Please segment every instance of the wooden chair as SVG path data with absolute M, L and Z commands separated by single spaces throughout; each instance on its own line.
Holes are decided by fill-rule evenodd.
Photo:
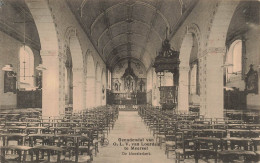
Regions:
M 169 126 L 167 129 L 165 139 L 165 143 L 166 147 L 165 152 L 167 156 L 168 159 L 169 157 L 169 152 L 171 151 L 175 151 L 175 142 L 176 144 L 175 140 L 176 132 L 175 126 Z
M 176 160 L 175 162 L 177 163 L 181 161 L 182 161 L 188 157 L 196 155 L 195 154 L 195 149 L 193 137 L 193 133 L 188 131 L 186 132 L 177 132 L 175 138 L 175 142 L 176 148 L 175 150 Z
M 252 140 L 251 138 L 235 137 L 222 138 L 223 150 L 218 152 L 218 158 L 224 162 L 228 162 L 238 160 L 242 161 L 247 162 L 254 160 L 256 156 L 256 153 L 253 151 L 251 151 L 252 147 L 251 148 Z
M 1 162 L 15 161 L 20 162 L 24 162 L 22 163 L 26 162 L 26 160 L 27 152 L 31 150 L 32 148 L 27 146 L 17 145 L 12 145 L 8 146 L 2 146 L 0 147 L 1 153 Z M 12 151 L 11 154 L 7 153 L 7 151 Z
M 193 139 L 195 140 L 196 158 L 198 159 L 202 157 L 205 157 L 206 159 L 207 160 L 212 157 L 216 160 L 214 161 L 217 162 L 217 152 L 221 150 L 221 140 L 220 138 L 210 137 L 197 137 Z
M 256 155 L 256 157 L 254 161 L 257 162 L 259 162 L 260 160 L 260 148 L 259 150 L 260 146 L 260 138 L 259 137 L 257 138 L 252 138 L 252 143 L 253 149 Z
M 167 131 L 165 127 L 166 127 L 164 123 L 165 122 L 161 122 L 157 125 L 160 126 L 158 128 L 158 132 L 156 134 L 156 140 L 157 142 L 159 138 L 159 142 L 160 148 L 162 148 L 162 144 L 165 143 L 166 134 L 166 130 Z
M 227 150 L 219 151 L 218 154 L 218 158 L 223 162 L 233 162 L 237 160 L 239 160 L 241 162 L 249 162 L 253 160 L 255 158 L 256 154 L 255 152 L 251 151 L 249 151 L 237 149 L 238 150 Z M 242 157 L 244 158 L 241 158 Z
M 60 147 L 53 145 L 52 146 L 48 145 L 39 145 L 41 146 L 37 146 L 33 147 L 34 152 L 36 155 L 36 160 L 34 161 L 38 162 L 42 161 L 53 162 L 63 162 L 63 160 L 61 158 L 61 154 L 64 149 L 61 147 Z M 40 159 L 40 152 L 42 157 Z M 46 157 L 47 155 L 47 159 Z

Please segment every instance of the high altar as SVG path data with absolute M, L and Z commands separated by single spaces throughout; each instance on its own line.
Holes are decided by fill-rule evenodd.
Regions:
M 108 104 L 120 105 L 124 105 L 127 107 L 131 107 L 134 105 L 141 105 L 146 104 L 146 76 L 145 71 L 140 63 L 129 60 L 126 61 L 128 62 L 121 63 L 114 69 L 112 79 L 112 91 L 109 93 L 108 98 Z

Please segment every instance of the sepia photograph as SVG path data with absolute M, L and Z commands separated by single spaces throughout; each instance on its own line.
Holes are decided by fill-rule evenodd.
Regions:
M 260 97 L 259 93 L 260 79 L 260 0 L 0 0 L 0 163 L 174 163 L 260 163 Z

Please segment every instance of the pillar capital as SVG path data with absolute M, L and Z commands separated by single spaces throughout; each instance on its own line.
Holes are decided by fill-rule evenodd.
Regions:
M 82 68 L 72 68 L 72 71 L 75 72 L 83 72 L 85 70 Z
M 59 52 L 58 55 L 59 59 L 62 59 L 64 63 L 65 61 L 66 63 L 67 57 L 67 55 L 65 53 Z
M 86 76 L 87 79 L 94 79 L 96 77 L 94 76 Z
M 42 50 L 40 51 L 41 57 L 58 57 L 58 55 L 59 55 L 57 50 Z
M 179 71 L 189 71 L 191 69 L 188 67 L 180 66 L 179 69 Z
M 202 52 L 202 56 L 208 55 L 221 54 L 227 53 L 226 52 L 226 47 L 208 47 L 207 49 Z

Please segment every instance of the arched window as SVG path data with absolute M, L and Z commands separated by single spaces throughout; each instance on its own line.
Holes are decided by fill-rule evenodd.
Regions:
M 19 73 L 20 88 L 29 89 L 33 87 L 34 87 L 34 56 L 32 51 L 28 46 L 25 46 L 21 47 L 19 55 L 20 66 Z
M 230 46 L 227 53 L 226 60 L 226 65 L 228 65 L 227 68 L 226 72 L 227 82 L 229 82 L 232 76 L 241 74 L 242 68 L 242 40 L 235 40 Z
M 233 48 L 233 71 L 234 73 L 241 72 L 242 68 L 242 41 L 240 40 L 237 42 L 236 42 Z

